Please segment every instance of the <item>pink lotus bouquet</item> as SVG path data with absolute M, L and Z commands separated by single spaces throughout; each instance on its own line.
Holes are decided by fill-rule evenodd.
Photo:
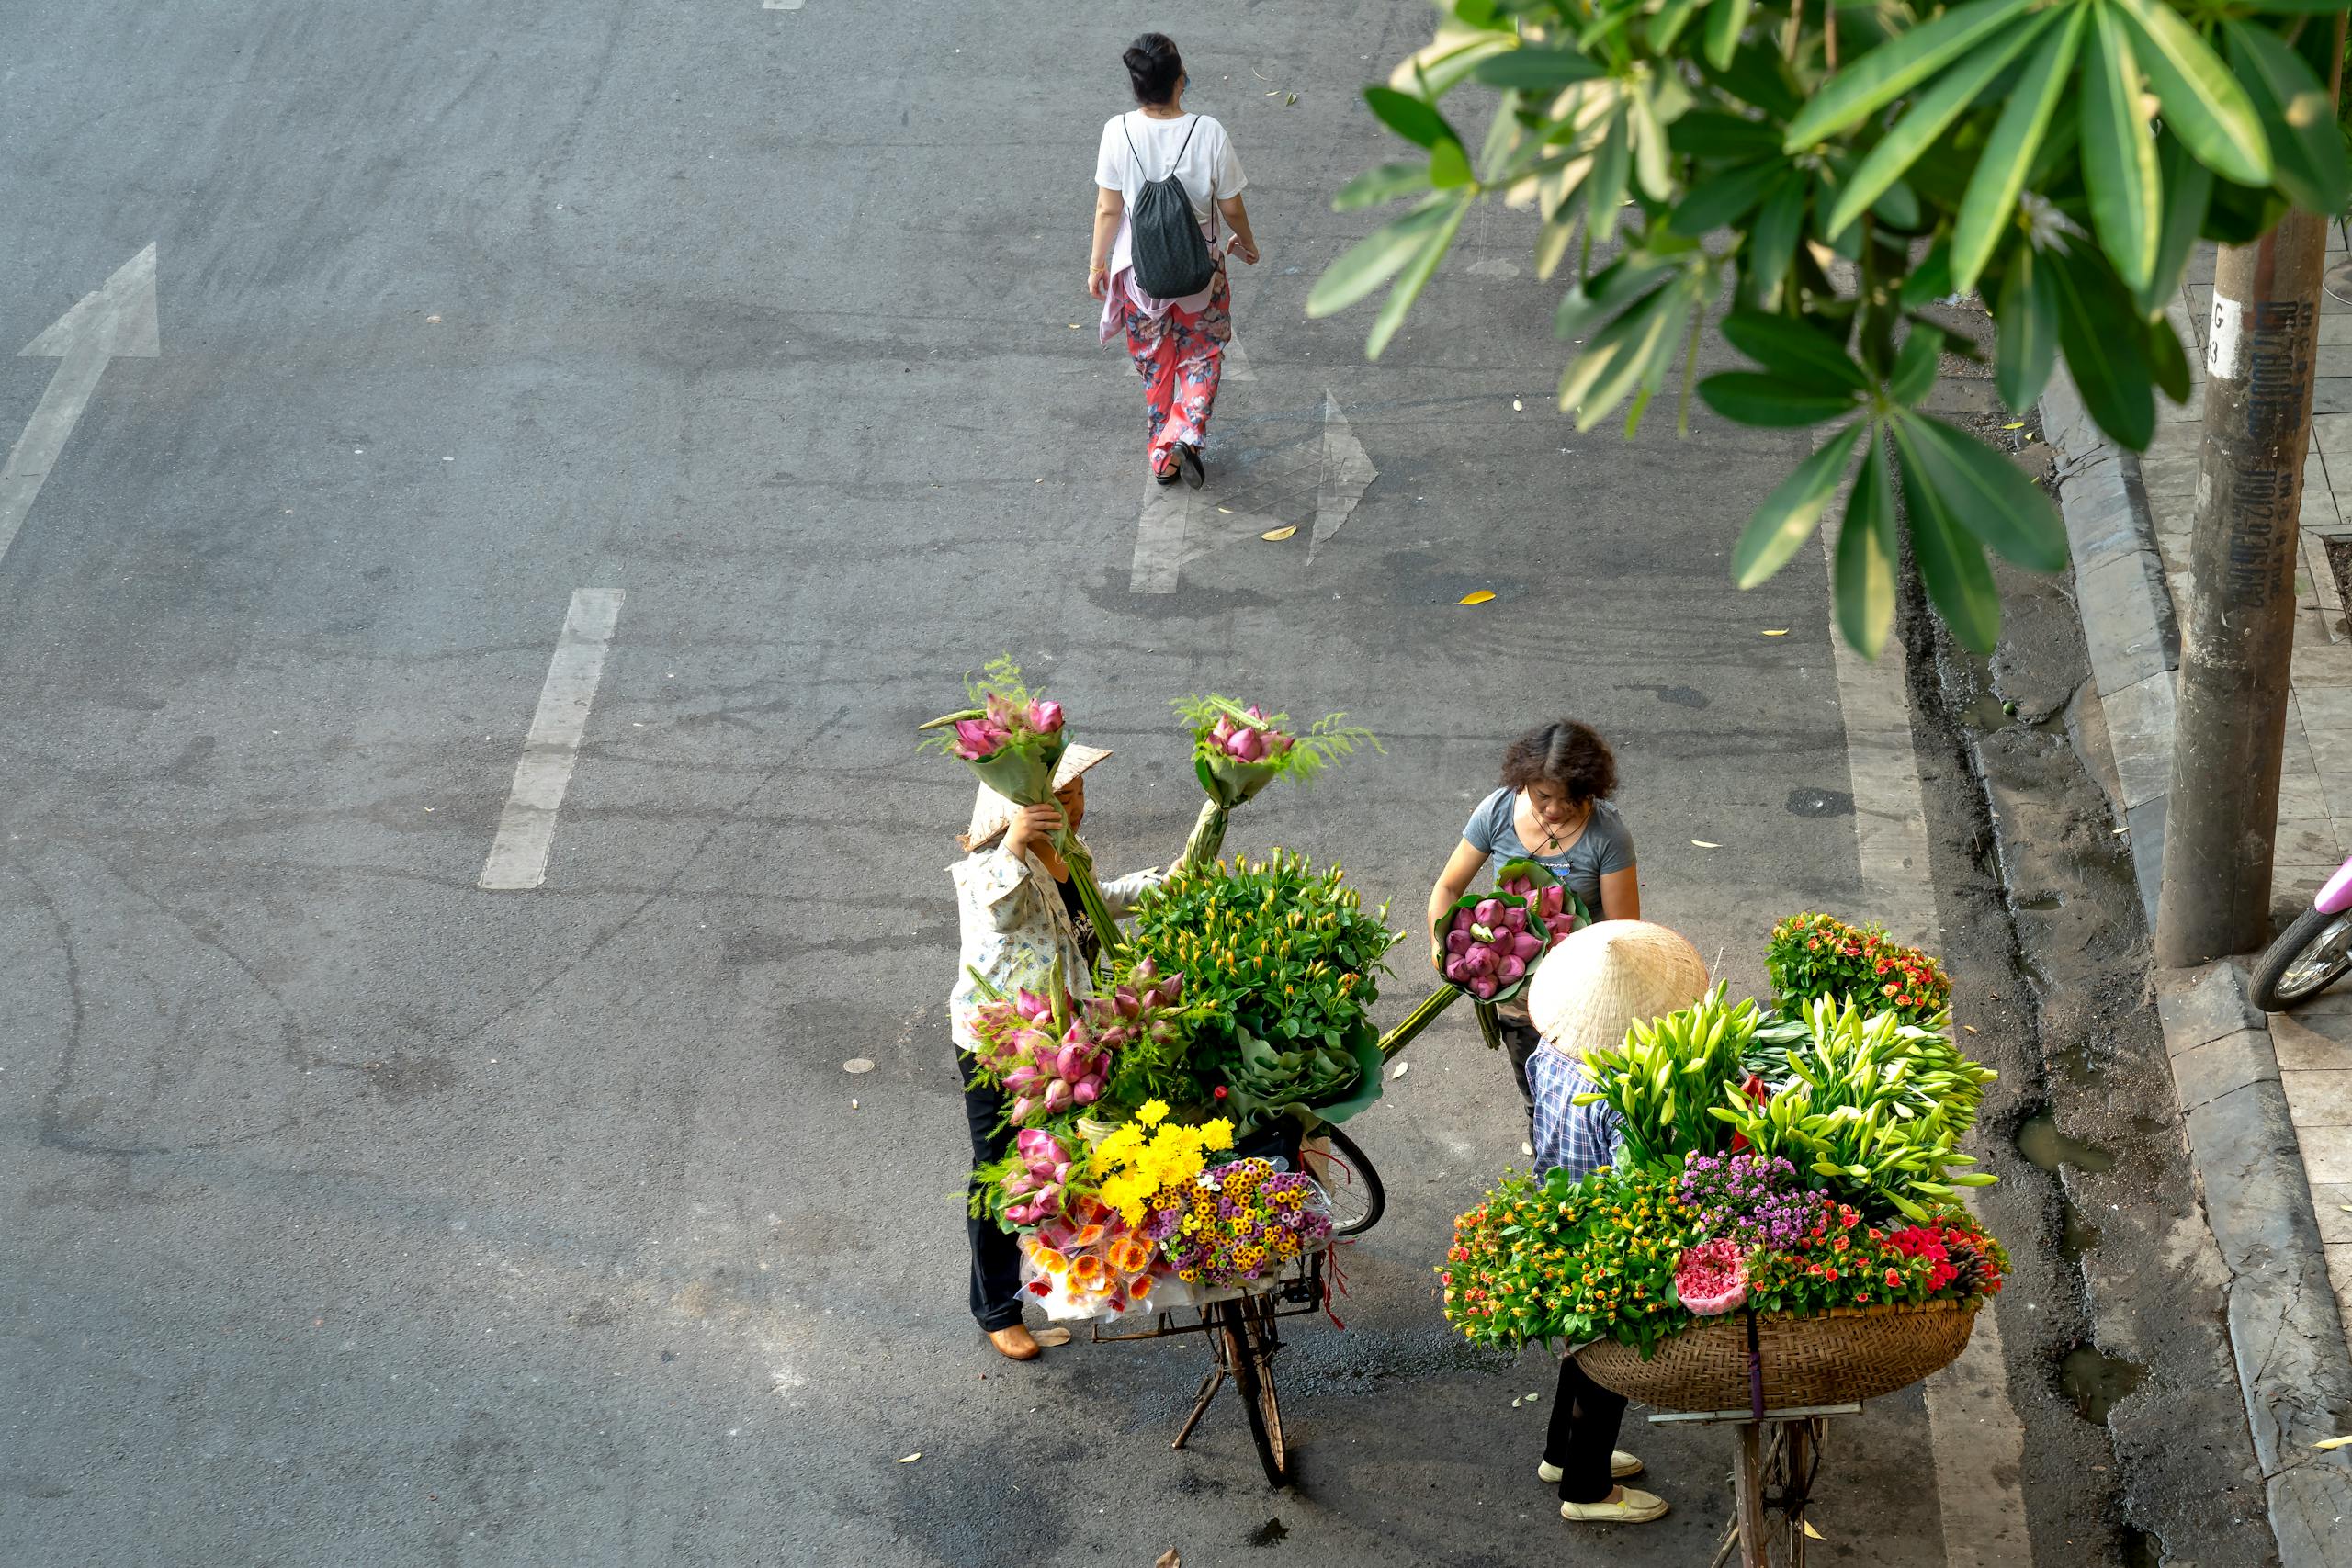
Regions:
M 1580 899 L 1546 867 L 1532 860 L 1521 859 L 1506 863 L 1498 869 L 1498 892 L 1527 899 L 1532 919 L 1540 919 L 1548 933 L 1547 947 L 1590 919 Z
M 1382 750 L 1369 730 L 1343 726 L 1344 713 L 1330 714 L 1301 733 L 1292 732 L 1287 714 L 1271 714 L 1213 693 L 1174 700 L 1173 705 L 1193 736 L 1196 775 L 1216 807 L 1227 810 L 1252 798 L 1278 776 L 1307 782 L 1328 763 L 1350 755 L 1362 744 Z
M 1066 1137 L 1041 1128 L 1021 1130 L 1015 1141 L 1014 1158 L 997 1180 L 1004 1202 L 1001 1217 L 1015 1225 L 1035 1227 L 1060 1215 L 1069 1196 L 1067 1190 L 1074 1149 Z
M 1115 1054 L 1142 1040 L 1165 1047 L 1182 1039 L 1183 984 L 1182 974 L 1161 976 L 1152 959 L 1146 958 L 1112 991 L 1076 1000 L 1064 994 L 1058 1010 L 1046 998 L 1023 988 L 1012 998 L 981 1002 L 972 1024 L 980 1043 L 977 1062 L 983 1074 L 1013 1095 L 1008 1118 L 1014 1126 L 1032 1126 L 1098 1105 L 1108 1089 Z

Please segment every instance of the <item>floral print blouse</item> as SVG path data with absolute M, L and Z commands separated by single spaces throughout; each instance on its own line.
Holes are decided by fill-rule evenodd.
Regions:
M 974 977 L 975 972 L 1006 996 L 1022 987 L 1044 993 L 1058 957 L 1067 988 L 1075 996 L 1091 994 L 1091 976 L 1081 953 L 1079 933 L 1054 879 L 1035 856 L 1012 853 L 1001 845 L 968 855 L 948 870 L 957 890 L 961 941 L 958 970 L 950 998 L 951 1027 L 956 1044 L 964 1051 L 978 1048 L 970 1020 L 985 998 Z M 1101 884 L 1104 903 L 1114 917 L 1125 912 L 1149 888 L 1167 877 L 1167 870 L 1154 868 Z

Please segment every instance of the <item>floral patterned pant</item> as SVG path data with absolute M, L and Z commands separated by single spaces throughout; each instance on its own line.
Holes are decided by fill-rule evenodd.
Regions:
M 1170 306 L 1155 321 L 1130 301 L 1125 319 L 1129 355 L 1147 384 L 1148 454 L 1154 472 L 1160 471 L 1176 444 L 1203 446 L 1221 375 L 1222 349 L 1232 334 L 1227 278 L 1220 267 L 1207 304 L 1195 313 Z

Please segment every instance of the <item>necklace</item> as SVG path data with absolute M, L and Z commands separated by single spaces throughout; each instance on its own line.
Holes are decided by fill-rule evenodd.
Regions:
M 1567 829 L 1554 829 L 1544 823 L 1541 818 L 1534 818 L 1538 825 L 1545 827 L 1543 844 L 1532 852 L 1537 855 L 1557 852 L 1561 846 L 1563 835 L 1571 831 L 1580 831 L 1589 820 L 1591 809 L 1589 805 Z M 1531 805 L 1530 813 L 1533 818 L 1533 810 Z

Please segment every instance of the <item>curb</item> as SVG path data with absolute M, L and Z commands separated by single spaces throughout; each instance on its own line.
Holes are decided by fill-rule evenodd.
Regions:
M 2318 1223 L 2267 1018 L 2249 1004 L 2243 972 L 2229 961 L 2156 975 L 2157 1005 L 2195 1176 L 2208 1224 L 2230 1272 L 2225 1311 L 2244 1404 L 2283 1568 L 2327 1568 L 2343 1563 L 2343 1543 L 2352 1526 L 2352 1450 L 2322 1452 L 2311 1445 L 2352 1430 L 2352 1355 L 2329 1283 Z M 2062 365 L 2041 402 L 2045 436 L 2061 455 L 2054 485 L 2068 536 L 2086 648 L 2113 751 L 2114 775 L 2143 907 L 2153 931 L 2163 851 L 2180 638 L 2136 458 L 2103 440 Z

